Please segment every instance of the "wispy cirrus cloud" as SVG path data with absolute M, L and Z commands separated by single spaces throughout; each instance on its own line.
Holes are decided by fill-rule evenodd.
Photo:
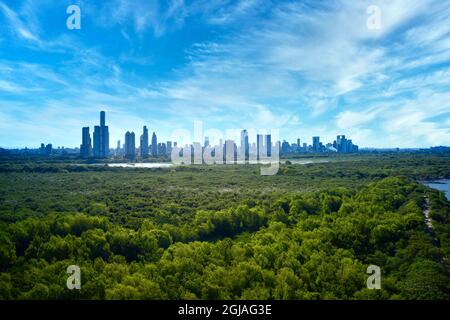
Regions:
M 137 130 L 145 122 L 167 136 L 171 130 L 194 120 L 204 120 L 211 128 L 280 126 L 282 135 L 290 140 L 318 135 L 329 141 L 337 133 L 345 133 L 364 146 L 424 146 L 432 144 L 449 144 L 448 103 L 450 56 L 450 40 L 449 31 L 450 5 L 444 1 L 388 1 L 261 1 L 257 0 L 167 1 L 116 0 L 107 2 L 81 0 L 83 27 L 79 32 L 68 32 L 63 22 L 60 29 L 50 28 L 66 18 L 64 3 L 51 12 L 54 17 L 25 0 L 14 6 L 0 2 L 0 12 L 9 30 L 1 44 L 6 48 L 0 55 L 0 105 L 6 118 L 17 112 L 4 111 L 12 105 L 23 106 L 25 112 L 41 111 L 48 115 L 49 124 L 60 128 L 73 124 L 73 133 L 104 107 L 111 116 L 113 140 L 120 139 L 127 128 Z M 382 30 L 370 30 L 366 27 L 367 7 L 374 4 L 381 8 Z M 62 113 L 75 115 L 76 121 L 64 122 L 54 110 L 59 106 Z M 75 146 L 80 140 L 76 137 L 70 140 Z

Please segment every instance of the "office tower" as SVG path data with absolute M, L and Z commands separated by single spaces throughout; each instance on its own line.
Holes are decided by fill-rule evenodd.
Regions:
M 266 155 L 264 145 L 264 136 L 261 134 L 257 134 L 257 160 L 261 160 L 260 159 L 265 157 Z
M 143 133 L 140 138 L 140 149 L 141 157 L 144 158 L 148 157 L 149 153 L 149 143 L 148 134 L 148 130 L 146 126 L 144 126 L 143 129 Z
M 94 157 L 99 158 L 105 158 L 109 156 L 109 131 L 108 126 L 105 125 L 105 112 L 101 110 L 100 115 L 100 126 L 94 126 L 94 146 L 93 150 L 94 154 Z
M 161 155 L 165 155 L 166 153 L 167 147 L 166 149 L 166 144 L 164 143 L 158 143 L 158 154 Z
M 116 154 L 115 152 L 116 156 L 119 156 L 121 153 L 121 141 L 119 140 L 117 141 Z
M 131 159 L 133 159 L 135 156 L 136 151 L 135 144 L 135 136 L 134 132 L 131 132 L 131 134 L 128 130 L 127 133 L 125 135 L 125 145 L 124 149 L 125 157 Z
M 336 148 L 338 152 L 343 153 L 347 153 L 347 140 L 345 137 L 345 135 L 338 135 L 336 141 Z
M 284 139 L 281 145 L 281 153 L 284 154 L 288 154 L 290 151 L 290 144 L 286 141 Z
M 90 157 L 92 152 L 91 140 L 90 133 L 90 128 L 88 127 L 83 127 L 82 130 L 82 143 L 80 146 L 80 155 L 83 157 Z
M 205 139 L 204 144 L 204 148 L 205 148 L 210 145 L 209 139 L 210 138 L 206 136 Z
M 314 137 L 313 138 L 313 142 L 312 147 L 313 145 L 313 151 L 315 152 L 319 152 L 320 150 L 320 137 L 316 136 Z
M 301 146 L 301 142 L 299 137 L 297 140 L 297 147 L 300 148 Z
M 224 146 L 224 160 L 226 164 L 232 164 L 235 162 L 237 153 L 237 147 L 234 141 L 232 140 L 226 140 Z
M 157 157 L 158 153 L 158 148 L 157 137 L 155 133 L 156 132 L 153 132 L 152 139 L 152 145 L 151 143 L 152 151 L 151 149 L 152 155 L 153 157 Z
M 246 131 L 245 129 L 241 131 L 241 139 L 240 158 L 241 160 L 245 161 L 249 160 L 249 139 L 247 129 Z
M 166 155 L 170 156 L 172 152 L 172 143 L 171 141 L 167 141 L 166 145 L 167 145 L 166 151 Z
M 45 154 L 47 155 L 51 155 L 53 150 L 52 148 L 52 144 L 47 144 L 45 148 Z
M 43 143 L 41 143 L 40 152 L 40 154 L 44 155 L 45 153 L 45 144 Z
M 266 142 L 267 156 L 270 157 L 271 157 L 272 153 L 272 148 L 271 135 L 269 134 L 270 135 L 266 135 Z
M 256 151 L 257 149 L 257 159 L 266 158 L 272 154 L 272 147 L 271 134 L 267 135 L 257 134 Z

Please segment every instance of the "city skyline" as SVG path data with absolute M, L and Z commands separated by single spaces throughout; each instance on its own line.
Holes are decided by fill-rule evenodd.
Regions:
M 406 6 L 400 1 L 283 1 L 241 0 L 231 1 L 166 1 L 123 0 L 78 2 L 81 12 L 81 30 L 69 30 L 66 25 L 68 1 L 0 1 L 0 22 L 4 27 L 0 35 L 0 148 L 38 147 L 43 141 L 58 146 L 72 147 L 80 145 L 79 132 L 80 124 L 93 128 L 98 124 L 95 115 L 102 110 L 108 112 L 110 142 L 124 139 L 124 133 L 129 130 L 135 132 L 137 146 L 144 124 L 164 141 L 171 140 L 170 133 L 177 128 L 189 130 L 196 119 L 225 132 L 226 128 L 278 128 L 282 137 L 291 142 L 300 137 L 320 136 L 322 141 L 334 141 L 336 134 L 346 134 L 363 147 L 391 148 L 418 148 L 450 144 L 450 25 L 450 3 L 443 1 L 410 0 Z M 367 27 L 371 4 L 380 9 L 380 29 Z
M 254 142 L 249 138 L 249 133 L 247 129 L 240 129 L 240 141 L 236 141 L 225 136 L 220 137 L 216 143 L 210 143 L 210 137 L 200 132 L 200 142 L 193 140 L 186 144 L 178 146 L 180 151 L 186 147 L 191 148 L 195 148 L 199 147 L 203 150 L 208 147 L 223 149 L 224 155 L 227 148 L 234 149 L 234 153 L 243 160 L 247 161 L 256 156 L 258 160 L 260 156 L 271 157 L 273 147 L 281 154 L 298 153 L 323 153 L 327 152 L 348 153 L 357 153 L 359 147 L 353 143 L 351 139 L 346 139 L 346 135 L 337 135 L 337 138 L 331 143 L 322 143 L 319 136 L 312 137 L 312 146 L 307 143 L 300 144 L 301 139 L 297 138 L 296 143 L 291 144 L 285 140 L 272 141 L 272 132 L 260 133 L 255 133 Z M 171 157 L 172 145 L 176 148 L 178 141 L 168 141 L 158 143 L 156 132 L 152 132 L 151 144 L 149 144 L 149 132 L 147 126 L 143 126 L 141 135 L 139 141 L 139 146 L 136 145 L 136 134 L 132 131 L 126 131 L 123 146 L 118 139 L 116 149 L 110 149 L 109 132 L 109 126 L 106 125 L 106 111 L 100 111 L 100 126 L 94 126 L 93 140 L 91 138 L 90 131 L 90 127 L 82 127 L 81 144 L 79 150 L 79 155 L 83 158 L 105 158 L 122 156 L 126 159 L 145 158 L 151 157 L 166 156 Z M 52 143 L 46 146 L 43 142 L 39 150 L 41 154 L 50 155 L 52 152 Z M 205 141 L 202 148 L 201 141 Z
M 210 138 L 203 131 L 196 133 L 201 135 L 200 140 L 186 140 L 178 146 L 182 149 L 187 146 L 194 147 L 204 141 L 203 149 L 208 146 L 215 147 L 221 145 L 225 146 L 229 143 L 233 144 L 236 152 L 240 155 L 245 154 L 245 159 L 249 160 L 249 151 L 253 146 L 255 154 L 260 154 L 260 146 L 264 146 L 264 150 L 270 158 L 272 148 L 278 143 L 280 154 L 299 153 L 322 153 L 326 152 L 349 153 L 358 153 L 361 148 L 345 135 L 338 134 L 333 142 L 324 143 L 320 136 L 311 136 L 311 144 L 299 137 L 293 142 L 282 138 L 272 142 L 272 135 L 270 129 L 254 130 L 253 140 L 247 129 L 234 129 L 226 132 L 232 132 L 234 137 L 240 136 L 239 142 L 223 134 L 210 144 Z M 177 146 L 178 142 L 169 140 L 159 143 L 155 130 L 153 131 L 150 144 L 148 127 L 144 125 L 139 139 L 136 143 L 136 134 L 128 129 L 123 140 L 118 140 L 116 148 L 110 148 L 109 128 L 106 124 L 106 111 L 100 111 L 100 125 L 95 125 L 91 136 L 89 127 L 81 127 L 81 143 L 79 147 L 72 147 L 57 146 L 58 150 L 62 149 L 73 150 L 69 153 L 77 153 L 84 158 L 108 158 L 112 156 L 122 156 L 127 159 L 154 157 L 161 155 L 170 156 L 172 145 Z M 40 154 L 48 155 L 52 154 L 54 144 L 50 143 L 41 143 L 39 148 L 12 148 L 9 150 L 39 150 Z M 194 123 L 194 137 L 198 124 L 203 130 L 203 124 Z M 430 146 L 430 148 L 449 148 L 448 146 Z M 382 149 L 400 149 L 398 148 L 378 148 Z M 378 149 L 366 147 L 361 149 Z M 422 149 L 420 148 L 403 148 L 406 149 Z M 212 130 L 217 134 L 216 128 Z

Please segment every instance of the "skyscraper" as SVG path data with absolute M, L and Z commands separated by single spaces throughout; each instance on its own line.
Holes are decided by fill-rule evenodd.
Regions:
M 152 150 L 152 155 L 153 157 L 157 157 L 158 153 L 158 148 L 157 137 L 155 133 L 156 132 L 153 132 L 152 137 L 152 146 L 151 144 L 152 149 L 151 152 Z
M 314 137 L 313 138 L 313 142 L 312 147 L 313 145 L 313 151 L 315 152 L 319 152 L 320 150 L 320 137 L 316 136 Z
M 266 150 L 264 144 L 264 135 L 261 134 L 257 134 L 257 160 L 259 160 L 266 157 Z
M 249 139 L 247 129 L 246 131 L 245 129 L 241 131 L 241 142 L 240 159 L 244 161 L 249 160 Z
M 271 135 L 269 134 L 267 135 L 266 136 L 266 144 L 267 156 L 270 157 L 271 157 L 272 153 L 272 148 Z
M 80 155 L 83 157 L 90 157 L 92 154 L 92 149 L 90 132 L 90 128 L 88 127 L 83 127 L 82 130 L 82 143 L 80 146 Z
M 121 141 L 119 140 L 117 141 L 116 154 L 114 155 L 119 156 L 121 153 Z
M 105 112 L 101 110 L 100 115 L 100 126 L 95 126 L 94 129 L 94 157 L 99 158 L 105 158 L 109 156 L 109 131 L 108 126 L 105 125 Z
M 140 147 L 141 157 L 144 158 L 148 157 L 149 153 L 149 143 L 148 134 L 148 130 L 146 126 L 144 126 L 143 129 L 143 133 L 140 138 Z
M 172 152 L 172 143 L 171 141 L 167 141 L 166 145 L 167 145 L 166 151 L 166 155 L 170 156 Z
M 131 134 L 128 130 L 127 133 L 125 135 L 125 145 L 124 149 L 125 157 L 131 159 L 135 158 L 136 151 L 135 146 L 135 136 L 134 132 L 131 132 Z

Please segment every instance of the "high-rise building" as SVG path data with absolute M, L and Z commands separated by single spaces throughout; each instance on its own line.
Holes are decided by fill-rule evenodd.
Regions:
M 153 157 L 157 157 L 158 153 L 158 148 L 157 137 L 155 133 L 156 132 L 153 132 L 152 137 L 152 145 L 151 143 L 152 151 L 151 149 L 152 155 Z
M 289 142 L 288 142 L 284 140 L 283 141 L 281 145 L 281 154 L 288 154 L 290 151 L 290 146 Z
M 209 138 L 210 137 L 205 136 L 204 147 L 205 148 L 210 145 Z
M 264 140 L 264 136 L 261 134 L 257 134 L 257 160 L 259 160 L 264 157 L 265 157 Z
M 45 148 L 45 154 L 47 155 L 51 155 L 53 150 L 52 148 L 52 144 L 47 144 Z
M 249 160 L 249 139 L 247 129 L 246 131 L 245 129 L 241 131 L 241 141 L 240 156 L 241 160 L 245 161 Z
M 135 136 L 134 132 L 131 132 L 131 134 L 128 130 L 127 133 L 125 135 L 125 145 L 124 149 L 125 157 L 131 159 L 135 158 L 136 151 L 135 144 Z
M 172 152 L 172 143 L 171 141 L 167 141 L 166 146 L 167 146 L 166 151 L 166 155 L 170 156 Z
M 226 140 L 224 146 L 224 160 L 226 164 L 232 164 L 235 162 L 237 153 L 237 147 L 234 141 L 232 140 Z
M 267 135 L 266 136 L 266 142 L 267 156 L 270 157 L 271 157 L 272 153 L 272 146 L 271 135 L 269 134 Z
M 93 149 L 94 157 L 99 158 L 105 158 L 109 156 L 109 131 L 108 126 L 105 125 L 105 112 L 101 110 L 100 115 L 100 126 L 94 126 L 94 147 Z
M 140 149 L 141 157 L 144 158 L 148 157 L 149 153 L 149 143 L 148 134 L 148 130 L 146 126 L 144 126 L 143 129 L 143 133 L 140 138 Z
M 118 156 L 121 154 L 121 141 L 119 140 L 118 139 L 117 144 L 115 155 Z
M 165 155 L 167 150 L 166 145 L 165 143 L 158 143 L 158 154 L 161 155 Z
M 313 145 L 312 143 L 313 151 L 316 152 L 320 152 L 320 137 L 316 136 L 314 137 L 313 138 Z
M 80 146 L 80 155 L 83 157 L 90 157 L 92 154 L 92 149 L 90 132 L 90 128 L 88 127 L 83 127 L 82 130 L 82 143 Z

